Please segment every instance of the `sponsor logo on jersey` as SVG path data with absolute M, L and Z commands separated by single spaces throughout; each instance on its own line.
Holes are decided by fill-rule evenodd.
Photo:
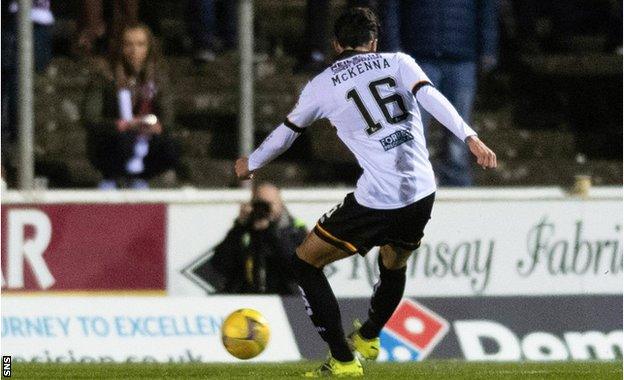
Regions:
M 337 73 L 350 67 L 358 64 L 363 62 L 367 62 L 379 59 L 383 57 L 378 53 L 376 54 L 361 54 L 357 55 L 352 58 L 338 61 L 334 63 L 331 67 L 333 73 Z
M 438 315 L 417 302 L 404 298 L 380 334 L 381 346 L 379 361 L 419 361 L 424 359 L 447 333 L 449 326 L 448 322 Z
M 400 145 L 406 142 L 414 139 L 413 135 L 409 131 L 405 130 L 399 130 L 379 140 L 385 151 L 395 148 Z

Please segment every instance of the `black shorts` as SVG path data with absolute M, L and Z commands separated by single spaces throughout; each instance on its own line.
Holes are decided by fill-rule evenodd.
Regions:
M 358 253 L 363 256 L 375 246 L 382 246 L 388 244 L 407 250 L 413 250 L 417 249 L 424 234 L 424 229 L 430 218 L 435 197 L 435 193 L 402 208 L 386 210 L 368 208 L 357 203 L 353 193 L 349 193 L 342 202 L 320 218 L 314 229 L 315 234 L 325 241 L 349 253 Z

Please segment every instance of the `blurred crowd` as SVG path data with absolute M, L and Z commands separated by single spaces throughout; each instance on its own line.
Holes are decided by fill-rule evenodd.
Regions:
M 433 82 L 458 110 L 465 119 L 470 122 L 479 80 L 522 52 L 564 49 L 558 36 L 590 30 L 608 36 L 603 50 L 621 55 L 622 0 L 572 1 L 538 0 L 345 0 L 341 5 L 371 7 L 379 14 L 382 24 L 379 47 L 383 51 L 403 51 L 413 56 Z M 92 77 L 85 96 L 83 115 L 89 161 L 102 175 L 100 189 L 129 188 L 146 189 L 154 176 L 179 174 L 185 170 L 180 163 L 180 147 L 170 133 L 175 124 L 175 112 L 172 102 L 172 91 L 162 53 L 154 33 L 153 17 L 144 16 L 154 11 L 154 2 L 135 0 L 90 0 L 80 2 L 70 54 L 77 57 L 100 56 L 107 62 Z M 237 47 L 237 1 L 217 0 L 187 0 L 185 19 L 191 42 L 190 54 L 197 66 L 209 65 L 222 54 Z M 2 176 L 15 174 L 15 163 L 12 158 L 17 138 L 17 58 L 16 1 L 2 1 Z M 311 75 L 325 68 L 332 58 L 330 49 L 332 10 L 335 2 L 328 0 L 307 0 L 305 15 L 305 30 L 294 71 Z M 444 134 L 434 166 L 441 186 L 469 186 L 473 184 L 470 158 L 463 144 L 450 134 Z M 32 0 L 32 10 L 35 68 L 37 73 L 43 73 L 53 56 L 52 37 L 56 0 Z

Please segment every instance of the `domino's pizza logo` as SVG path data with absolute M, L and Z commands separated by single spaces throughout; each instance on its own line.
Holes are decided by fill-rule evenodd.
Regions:
M 447 333 L 449 326 L 447 321 L 422 305 L 412 300 L 404 299 L 400 304 L 380 334 L 381 348 L 378 361 L 419 361 L 424 359 Z

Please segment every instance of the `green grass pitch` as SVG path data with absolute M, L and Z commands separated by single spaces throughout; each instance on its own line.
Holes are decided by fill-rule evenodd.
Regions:
M 265 364 L 248 363 L 224 364 L 49 364 L 18 363 L 13 362 L 12 378 L 19 379 L 228 379 L 235 378 L 272 379 L 300 379 L 302 373 L 318 364 L 309 362 Z M 435 360 L 418 363 L 364 363 L 365 378 L 376 379 L 498 379 L 589 379 L 593 380 L 608 379 L 622 379 L 622 362 L 592 362 L 518 363 L 481 363 L 454 361 L 439 361 Z

